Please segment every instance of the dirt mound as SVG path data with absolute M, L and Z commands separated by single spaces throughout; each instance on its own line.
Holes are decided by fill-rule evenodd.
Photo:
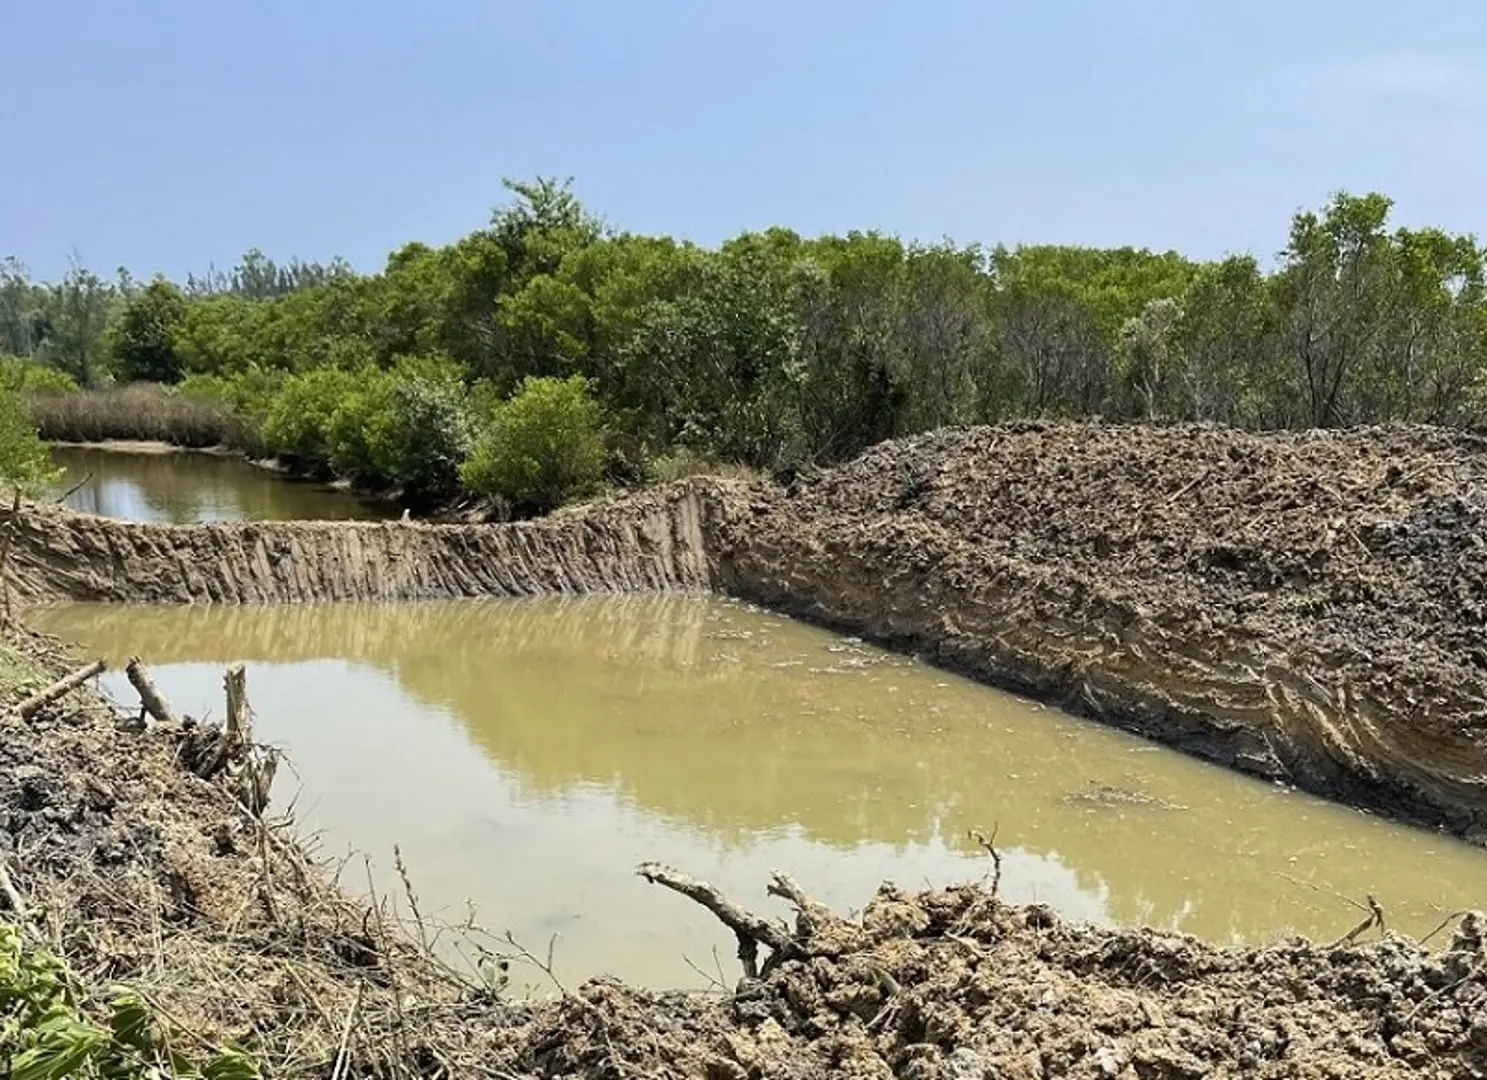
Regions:
M 846 921 L 812 906 L 789 938 L 790 956 L 721 998 L 651 995 L 598 981 L 513 1028 L 504 1041 L 520 1070 L 545 1076 L 754 1078 L 901 1077 L 919 1080 L 1068 1077 L 1129 1078 L 1475 1076 L 1487 1075 L 1487 988 L 1480 917 L 1464 918 L 1448 950 L 1435 955 L 1396 937 L 1365 945 L 1316 946 L 1301 941 L 1262 950 L 1224 951 L 1182 936 L 1064 924 L 1044 907 L 1010 908 L 975 886 L 911 896 L 885 885 L 857 919 Z
M 750 599 L 860 633 L 1253 773 L 1481 840 L 1487 820 L 1487 439 L 1426 428 L 1253 435 L 1215 428 L 1021 424 L 941 433 L 882 445 L 841 468 L 801 478 L 777 502 L 761 498 L 730 533 L 723 571 L 725 587 Z

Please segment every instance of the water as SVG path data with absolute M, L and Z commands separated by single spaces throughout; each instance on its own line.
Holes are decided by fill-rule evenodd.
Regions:
M 41 625 L 115 661 L 140 653 L 179 710 L 220 715 L 222 667 L 243 659 L 260 736 L 287 747 L 295 767 L 277 790 L 332 854 L 361 850 L 373 857 L 378 890 L 394 890 L 392 846 L 400 845 L 426 913 L 458 920 L 471 900 L 482 923 L 544 952 L 554 933 L 558 975 L 570 984 L 603 971 L 656 987 L 699 986 L 718 958 L 727 979 L 736 973 L 731 937 L 696 906 L 634 877 L 634 864 L 654 857 L 717 883 L 744 904 L 786 915 L 763 891 L 772 868 L 790 871 L 811 893 L 843 910 L 860 906 L 882 878 L 913 888 L 980 878 L 989 867 L 966 831 L 998 827 L 1007 899 L 1047 902 L 1073 918 L 1171 927 L 1221 942 L 1265 942 L 1293 932 L 1335 940 L 1362 917 L 1345 899 L 1377 895 L 1394 928 L 1423 935 L 1455 909 L 1487 903 L 1487 855 L 1441 836 L 1415 831 L 1230 773 L 890 654 L 728 601 L 683 596 L 259 608 L 67 607 L 42 614 Z M 108 677 L 120 700 L 135 700 L 121 677 Z M 366 885 L 359 861 L 347 884 Z
M 126 520 L 173 523 L 305 519 L 371 519 L 390 516 L 388 508 L 310 484 L 287 482 L 238 458 L 198 452 L 129 452 L 92 447 L 53 446 L 54 462 L 66 470 L 54 493 L 62 494 L 90 477 L 85 484 L 67 496 L 64 505 L 81 512 Z

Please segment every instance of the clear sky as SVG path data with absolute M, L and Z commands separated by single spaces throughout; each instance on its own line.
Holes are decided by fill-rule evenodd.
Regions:
M 1293 0 L 1049 0 L 1035 2 L 598 0 L 401 0 L 0 0 L 0 74 L 7 106 L 0 115 L 0 255 L 17 254 L 44 278 L 59 275 L 71 250 L 102 273 L 124 263 L 140 275 L 228 265 L 255 244 L 275 258 L 343 256 L 367 270 L 403 241 L 447 242 L 483 224 L 503 195 L 501 177 L 572 176 L 585 203 L 616 226 L 713 242 L 743 230 L 783 223 L 808 234 L 868 227 L 922 239 L 1169 246 L 1204 257 L 1245 249 L 1267 257 L 1281 246 L 1290 214 L 1339 190 L 1381 190 L 1397 199 L 1400 221 L 1487 234 L 1487 2 L 1480 0 Z

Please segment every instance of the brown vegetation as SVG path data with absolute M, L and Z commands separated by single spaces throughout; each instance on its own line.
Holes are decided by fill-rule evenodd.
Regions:
M 227 447 L 251 451 L 258 440 L 251 427 L 224 404 L 169 392 L 150 383 L 61 394 L 37 394 L 28 398 L 32 417 L 43 440 L 80 443 L 116 440 L 162 442 L 187 448 Z

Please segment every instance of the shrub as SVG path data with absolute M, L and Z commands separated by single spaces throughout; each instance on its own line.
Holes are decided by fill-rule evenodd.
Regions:
M 10 491 L 19 491 L 24 494 L 35 495 L 56 479 L 61 472 L 52 464 L 49 450 L 39 437 L 26 405 L 13 390 L 0 390 L 0 482 Z
M 450 497 L 459 489 L 459 467 L 471 450 L 472 441 L 465 386 L 454 363 L 437 357 L 402 358 L 395 366 L 376 413 L 367 419 L 370 459 L 383 480 L 401 489 L 404 501 L 427 504 Z
M 318 368 L 289 377 L 267 405 L 263 428 L 263 440 L 272 451 L 313 467 L 329 466 L 332 455 L 332 433 L 337 411 L 347 399 L 355 394 L 362 379 L 358 373 L 332 368 Z
M 0 388 L 23 393 L 52 393 L 59 394 L 78 391 L 78 385 L 73 378 L 61 370 L 18 357 L 0 357 Z
M 584 378 L 575 376 L 568 378 L 526 378 L 514 396 L 493 408 L 486 427 L 459 473 L 465 485 L 474 493 L 503 497 L 519 509 L 542 514 L 593 489 L 602 475 L 605 453 L 601 435 L 601 412 Z

